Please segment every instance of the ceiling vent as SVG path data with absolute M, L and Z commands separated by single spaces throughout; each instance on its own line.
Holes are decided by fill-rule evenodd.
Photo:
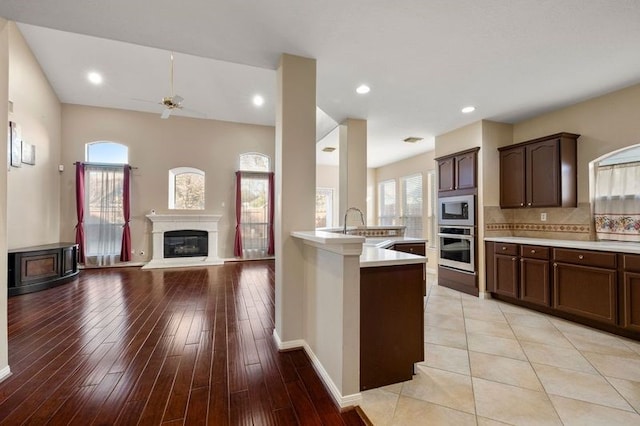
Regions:
M 334 147 L 325 147 L 321 150 L 324 152 L 330 153 L 336 150 L 336 148 Z
M 420 137 L 408 137 L 403 140 L 403 141 L 409 143 L 416 143 L 424 139 Z

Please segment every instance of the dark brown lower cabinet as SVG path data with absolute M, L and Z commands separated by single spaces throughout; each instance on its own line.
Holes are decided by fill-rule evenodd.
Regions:
M 518 244 L 496 243 L 494 247 L 494 254 L 493 271 L 495 275 L 494 291 L 498 294 L 505 296 L 516 298 L 518 297 L 518 285 L 519 281 L 518 262 Z
M 554 261 L 553 272 L 553 308 L 562 311 L 600 322 L 615 325 L 617 321 L 617 270 L 555 262 Z
M 494 272 L 496 275 L 495 292 L 502 295 L 517 298 L 518 296 L 518 257 L 514 255 L 509 255 L 495 254 L 494 261 Z
M 414 363 L 424 361 L 424 347 L 423 276 L 424 264 L 415 264 L 364 268 L 360 269 L 360 390 L 366 390 L 404 381 L 410 380 L 414 372 Z
M 551 305 L 550 290 L 549 249 L 545 247 L 526 245 L 520 246 L 520 291 L 519 296 L 521 300 L 547 307 Z
M 623 289 L 623 307 L 624 311 L 622 317 L 622 326 L 627 329 L 638 332 L 640 332 L 640 273 L 634 272 L 624 272 Z

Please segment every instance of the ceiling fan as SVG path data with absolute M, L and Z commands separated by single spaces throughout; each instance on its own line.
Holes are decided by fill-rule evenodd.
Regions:
M 170 96 L 163 97 L 160 103 L 162 105 L 165 107 L 161 115 L 161 119 L 167 119 L 171 114 L 174 109 L 182 109 L 182 103 L 184 99 L 180 96 L 174 94 L 174 57 L 172 52 L 170 55 Z

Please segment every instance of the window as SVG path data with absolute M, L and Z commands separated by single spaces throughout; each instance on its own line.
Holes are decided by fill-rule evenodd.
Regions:
M 316 188 L 316 207 L 315 226 L 316 228 L 331 227 L 333 226 L 333 188 Z
M 205 172 L 196 168 L 186 167 L 180 167 L 169 170 L 169 209 L 190 210 L 204 210 L 205 206 Z
M 400 220 L 401 224 L 406 226 L 405 232 L 405 236 L 411 237 L 422 238 L 423 234 L 422 213 L 423 208 L 422 181 L 422 174 L 418 173 L 413 175 L 403 177 L 400 179 L 401 189 L 401 213 Z
M 273 185 L 273 173 L 269 173 L 270 167 L 269 157 L 259 153 L 249 153 L 240 155 L 240 170 L 236 174 L 237 195 L 236 204 L 236 217 L 237 223 L 234 253 L 237 257 L 250 258 L 264 257 L 273 254 Z
M 124 166 L 128 161 L 128 148 L 124 145 L 112 142 L 96 142 L 87 144 L 85 153 L 87 163 L 84 164 L 84 229 L 84 245 L 85 262 L 99 266 L 114 264 L 120 255 L 123 243 L 123 228 L 125 221 L 124 201 L 125 193 Z
M 128 147 L 125 145 L 113 142 L 101 141 L 99 142 L 87 143 L 85 147 L 85 161 L 92 163 L 115 164 L 128 164 Z
M 379 206 L 378 211 L 378 223 L 382 226 L 395 224 L 396 214 L 396 183 L 394 179 L 384 181 L 379 183 L 378 193 L 378 202 Z
M 613 154 L 602 159 L 594 164 L 594 219 L 597 238 L 603 240 L 612 240 L 640 242 L 640 145 Z

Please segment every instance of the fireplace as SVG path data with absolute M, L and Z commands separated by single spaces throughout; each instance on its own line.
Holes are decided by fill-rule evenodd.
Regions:
M 225 262 L 218 257 L 217 239 L 218 235 L 218 224 L 222 215 L 213 215 L 197 214 L 193 215 L 183 214 L 150 214 L 146 216 L 152 223 L 152 259 L 142 269 L 181 267 L 219 265 Z
M 174 231 L 169 231 L 164 233 L 164 258 L 195 257 L 208 255 L 208 232 L 196 230 L 178 230 Z

